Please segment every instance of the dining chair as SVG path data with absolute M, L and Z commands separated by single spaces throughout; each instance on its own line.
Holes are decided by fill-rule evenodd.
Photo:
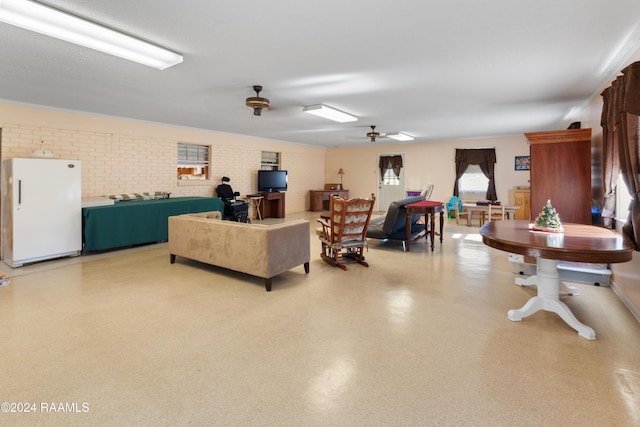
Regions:
M 471 226 L 471 212 L 465 208 L 463 208 L 461 202 L 457 201 L 454 201 L 455 213 L 456 223 L 458 226 L 460 222 L 459 222 L 461 218 L 466 218 L 467 226 Z
M 506 218 L 505 207 L 504 205 L 493 205 L 489 204 L 489 206 L 487 214 L 487 221 L 499 220 L 503 220 Z

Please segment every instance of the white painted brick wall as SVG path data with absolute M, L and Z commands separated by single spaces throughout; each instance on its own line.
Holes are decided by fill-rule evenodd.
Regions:
M 82 160 L 82 184 L 83 198 L 112 194 L 152 191 L 167 191 L 172 193 L 172 197 L 193 196 L 216 196 L 215 189 L 223 176 L 231 177 L 230 186 L 243 195 L 257 192 L 257 171 L 260 167 L 262 150 L 281 152 L 281 168 L 289 171 L 289 189 L 286 195 L 286 212 L 304 211 L 309 208 L 308 195 L 309 189 L 322 188 L 324 181 L 324 150 L 316 148 L 258 140 L 252 145 L 236 145 L 221 143 L 210 143 L 210 180 L 176 180 L 177 142 L 200 144 L 207 144 L 200 141 L 178 140 L 100 132 L 72 129 L 64 129 L 7 123 L 2 123 L 2 159 L 28 157 L 33 151 L 41 148 L 52 151 L 57 157 Z M 224 139 L 216 135 L 211 140 Z

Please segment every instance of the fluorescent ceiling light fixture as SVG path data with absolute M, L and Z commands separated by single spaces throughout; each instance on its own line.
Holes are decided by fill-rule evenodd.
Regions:
M 384 136 L 400 141 L 410 141 L 415 139 L 411 136 L 401 132 L 395 132 L 393 133 L 388 133 Z
M 303 112 L 311 114 L 328 119 L 341 123 L 357 121 L 358 119 L 357 117 L 349 114 L 321 104 L 315 104 L 317 105 L 306 106 L 303 108 Z
M 163 48 L 89 21 L 39 3 L 27 0 L 0 0 L 0 21 L 29 30 L 100 51 L 129 60 L 162 70 L 182 62 L 183 56 Z

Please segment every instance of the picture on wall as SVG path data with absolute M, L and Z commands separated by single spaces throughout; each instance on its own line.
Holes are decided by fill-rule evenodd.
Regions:
M 516 156 L 515 159 L 515 170 L 530 170 L 530 156 Z

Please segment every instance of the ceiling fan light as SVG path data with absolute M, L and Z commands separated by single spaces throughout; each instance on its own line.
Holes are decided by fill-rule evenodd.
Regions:
M 303 107 L 303 112 L 307 113 L 331 120 L 341 123 L 357 121 L 358 119 L 357 117 L 352 115 L 333 108 L 327 106 L 322 104 L 314 104 L 316 105 L 307 106 Z
M 35 32 L 93 49 L 162 70 L 182 62 L 182 55 L 106 27 L 39 3 L 26 0 L 1 0 L 0 5 L 0 21 Z
M 261 116 L 262 109 L 269 109 L 270 105 L 269 99 L 259 96 L 262 90 L 262 86 L 258 85 L 254 85 L 252 89 L 256 92 L 256 96 L 247 98 L 245 101 L 246 106 L 252 108 L 255 116 Z
M 410 141 L 415 139 L 411 136 L 401 132 L 395 132 L 393 133 L 388 133 L 384 136 L 386 136 L 399 141 Z

